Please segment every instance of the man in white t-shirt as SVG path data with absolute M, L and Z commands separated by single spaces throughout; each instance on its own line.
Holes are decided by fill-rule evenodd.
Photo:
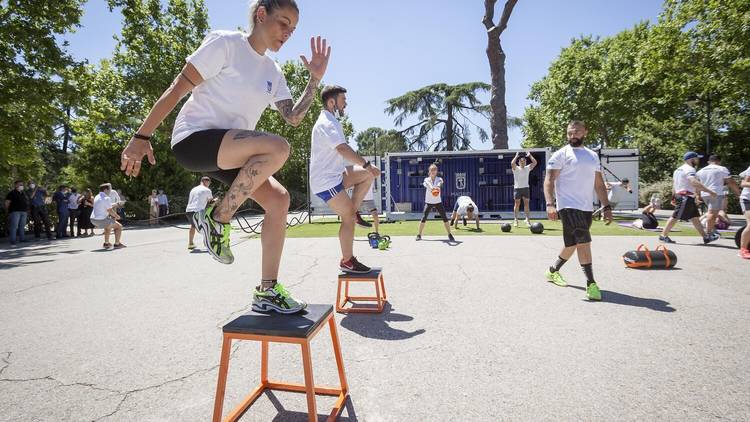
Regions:
M 94 197 L 93 209 L 91 215 L 91 222 L 95 227 L 104 229 L 104 241 L 103 248 L 107 249 L 113 246 L 115 250 L 126 247 L 121 243 L 122 225 L 117 221 L 120 218 L 114 209 L 114 206 L 110 197 L 111 185 L 107 183 L 100 185 L 100 193 Z M 110 244 L 110 234 L 113 230 L 115 234 L 115 241 L 114 245 Z
M 470 220 L 474 220 L 476 224 L 476 230 L 480 231 L 479 213 L 477 205 L 474 202 L 469 196 L 460 196 L 456 200 L 451 218 L 451 224 L 458 230 L 458 221 L 460 216 L 463 221 L 463 225 L 467 226 L 467 218 Z
M 629 179 L 625 177 L 615 182 L 610 182 L 605 180 L 605 187 L 607 191 L 607 195 L 609 202 L 610 209 L 616 209 L 618 203 L 624 200 L 626 193 L 632 193 L 632 190 Z M 595 217 L 600 216 L 603 210 L 603 206 L 594 212 L 593 216 Z
M 512 172 L 514 177 L 514 225 L 518 228 L 518 214 L 521 202 L 523 200 L 525 213 L 526 217 L 525 221 L 528 227 L 530 224 L 530 211 L 529 207 L 530 197 L 529 178 L 530 172 L 537 166 L 537 161 L 530 152 L 526 152 L 525 156 L 519 159 L 520 153 L 517 151 L 511 163 Z M 531 164 L 527 165 L 526 159 L 527 157 L 531 160 Z
M 700 198 L 702 202 L 706 203 L 708 209 L 706 221 L 706 231 L 710 234 L 717 233 L 714 237 L 719 236 L 715 229 L 716 221 L 719 214 L 724 209 L 726 196 L 724 191 L 728 188 L 735 192 L 736 195 L 740 196 L 740 190 L 734 179 L 730 177 L 730 173 L 728 169 L 721 165 L 721 158 L 717 155 L 709 155 L 708 165 L 697 172 L 696 175 L 702 184 L 718 194 L 716 197 L 712 197 L 706 192 L 701 192 Z
M 583 145 L 584 139 L 588 132 L 583 122 L 575 120 L 568 123 L 567 132 L 568 145 L 555 152 L 548 161 L 544 189 L 548 217 L 554 221 L 559 217 L 562 222 L 564 246 L 556 261 L 546 272 L 547 280 L 559 286 L 568 286 L 560 273 L 560 269 L 572 256 L 575 251 L 587 280 L 587 296 L 589 300 L 601 300 L 601 292 L 593 277 L 590 228 L 592 224 L 593 204 L 593 192 L 595 191 L 603 206 L 604 217 L 609 225 L 612 221 L 612 210 L 609 204 L 598 155 Z
M 341 219 L 339 238 L 342 255 L 339 265 L 340 270 L 350 273 L 369 273 L 371 268 L 359 262 L 353 254 L 354 233 L 359 208 L 375 177 L 380 176 L 380 170 L 359 155 L 348 145 L 341 125 L 337 117 L 343 116 L 346 105 L 346 89 L 339 86 L 325 86 L 321 92 L 321 97 L 324 107 L 312 130 L 312 140 L 310 162 L 310 189 L 330 207 Z M 353 188 L 352 196 L 347 195 L 345 189 Z M 357 164 L 346 166 L 345 161 Z
M 190 225 L 188 250 L 192 250 L 195 249 L 194 240 L 196 229 L 193 216 L 195 212 L 199 212 L 206 209 L 207 204 L 214 202 L 213 194 L 209 187 L 211 182 L 210 178 L 207 176 L 202 176 L 200 184 L 191 189 L 189 196 L 188 203 L 186 207 L 186 216 Z
M 737 255 L 745 259 L 750 259 L 750 181 L 750 166 L 743 172 L 739 174 L 741 179 L 740 186 L 742 188 L 739 199 L 741 207 L 746 221 L 744 230 L 742 231 L 740 239 L 740 251 Z
M 675 170 L 673 174 L 673 204 L 675 208 L 672 214 L 659 237 L 659 240 L 665 243 L 676 243 L 668 235 L 678 220 L 686 221 L 690 221 L 702 237 L 704 245 L 720 238 L 714 234 L 707 234 L 700 222 L 699 215 L 699 211 L 696 204 L 696 193 L 705 192 L 712 198 L 718 196 L 716 192 L 703 185 L 697 177 L 695 168 L 699 165 L 700 159 L 702 156 L 692 151 L 688 151 L 683 156 L 684 164 Z

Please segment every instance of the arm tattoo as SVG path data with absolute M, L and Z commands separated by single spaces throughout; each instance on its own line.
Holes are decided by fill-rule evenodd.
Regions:
M 320 82 L 317 78 L 311 77 L 302 96 L 299 99 L 296 104 L 292 105 L 292 100 L 284 100 L 276 103 L 277 108 L 285 120 L 290 124 L 294 126 L 299 125 L 312 104 L 316 90 Z
M 240 130 L 234 135 L 233 139 L 235 140 L 239 140 L 253 138 L 268 136 L 270 136 L 268 133 L 259 131 L 244 130 Z

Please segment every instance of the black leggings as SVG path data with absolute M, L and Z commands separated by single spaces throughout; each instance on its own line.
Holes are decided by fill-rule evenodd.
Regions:
M 431 210 L 434 209 L 439 213 L 444 222 L 447 222 L 448 220 L 443 203 L 431 204 L 426 203 L 424 208 L 423 215 L 421 222 L 424 223 L 427 219 Z

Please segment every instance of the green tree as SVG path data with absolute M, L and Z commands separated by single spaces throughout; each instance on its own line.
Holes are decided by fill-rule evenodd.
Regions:
M 359 154 L 370 156 L 378 155 L 384 157 L 386 152 L 397 152 L 408 151 L 408 142 L 405 136 L 396 130 L 387 130 L 376 127 L 371 127 L 357 134 L 355 141 L 357 144 Z
M 55 144 L 58 134 L 54 129 L 66 121 L 64 109 L 60 105 L 65 93 L 70 91 L 64 76 L 67 69 L 78 66 L 67 51 L 67 43 L 60 41 L 60 36 L 78 27 L 83 10 L 84 0 L 63 0 L 52 2 L 44 2 L 29 0 L 10 0 L 0 2 L 0 182 L 6 187 L 14 178 L 42 177 L 46 171 L 41 153 L 58 149 Z
M 387 101 L 388 105 L 385 111 L 390 115 L 396 115 L 394 122 L 400 128 L 411 116 L 416 116 L 419 121 L 399 131 L 409 139 L 408 149 L 431 150 L 463 150 L 469 148 L 472 127 L 478 131 L 481 142 L 485 142 L 488 138 L 486 131 L 471 121 L 470 114 L 479 114 L 486 118 L 489 112 L 489 107 L 482 104 L 477 97 L 478 93 L 489 91 L 491 86 L 480 81 L 456 85 L 450 85 L 442 83 L 427 86 Z M 437 131 L 440 137 L 435 141 L 431 137 Z
M 138 179 L 130 179 L 120 171 L 120 153 L 155 102 L 183 67 L 185 58 L 197 48 L 208 31 L 207 13 L 202 0 L 170 0 L 162 3 L 158 0 L 109 0 L 111 11 L 120 8 L 123 16 L 123 27 L 112 59 L 102 61 L 98 67 L 89 66 L 80 80 L 81 89 L 92 94 L 72 123 L 75 135 L 76 149 L 75 157 L 66 173 L 80 185 L 96 186 L 105 181 L 111 182 L 133 200 L 142 200 L 154 188 L 162 188 L 170 194 L 184 195 L 195 182 L 195 176 L 183 169 L 175 160 L 170 148 L 171 132 L 180 103 L 154 134 L 154 149 L 157 166 L 145 166 Z

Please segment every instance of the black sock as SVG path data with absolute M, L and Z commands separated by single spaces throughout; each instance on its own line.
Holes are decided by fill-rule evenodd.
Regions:
M 593 283 L 594 283 L 593 271 L 591 262 L 590 264 L 581 264 L 581 266 L 583 270 L 587 280 L 587 286 Z
M 562 258 L 558 256 L 558 257 L 554 265 L 549 268 L 550 272 L 558 272 L 563 265 L 567 262 L 567 260 Z

